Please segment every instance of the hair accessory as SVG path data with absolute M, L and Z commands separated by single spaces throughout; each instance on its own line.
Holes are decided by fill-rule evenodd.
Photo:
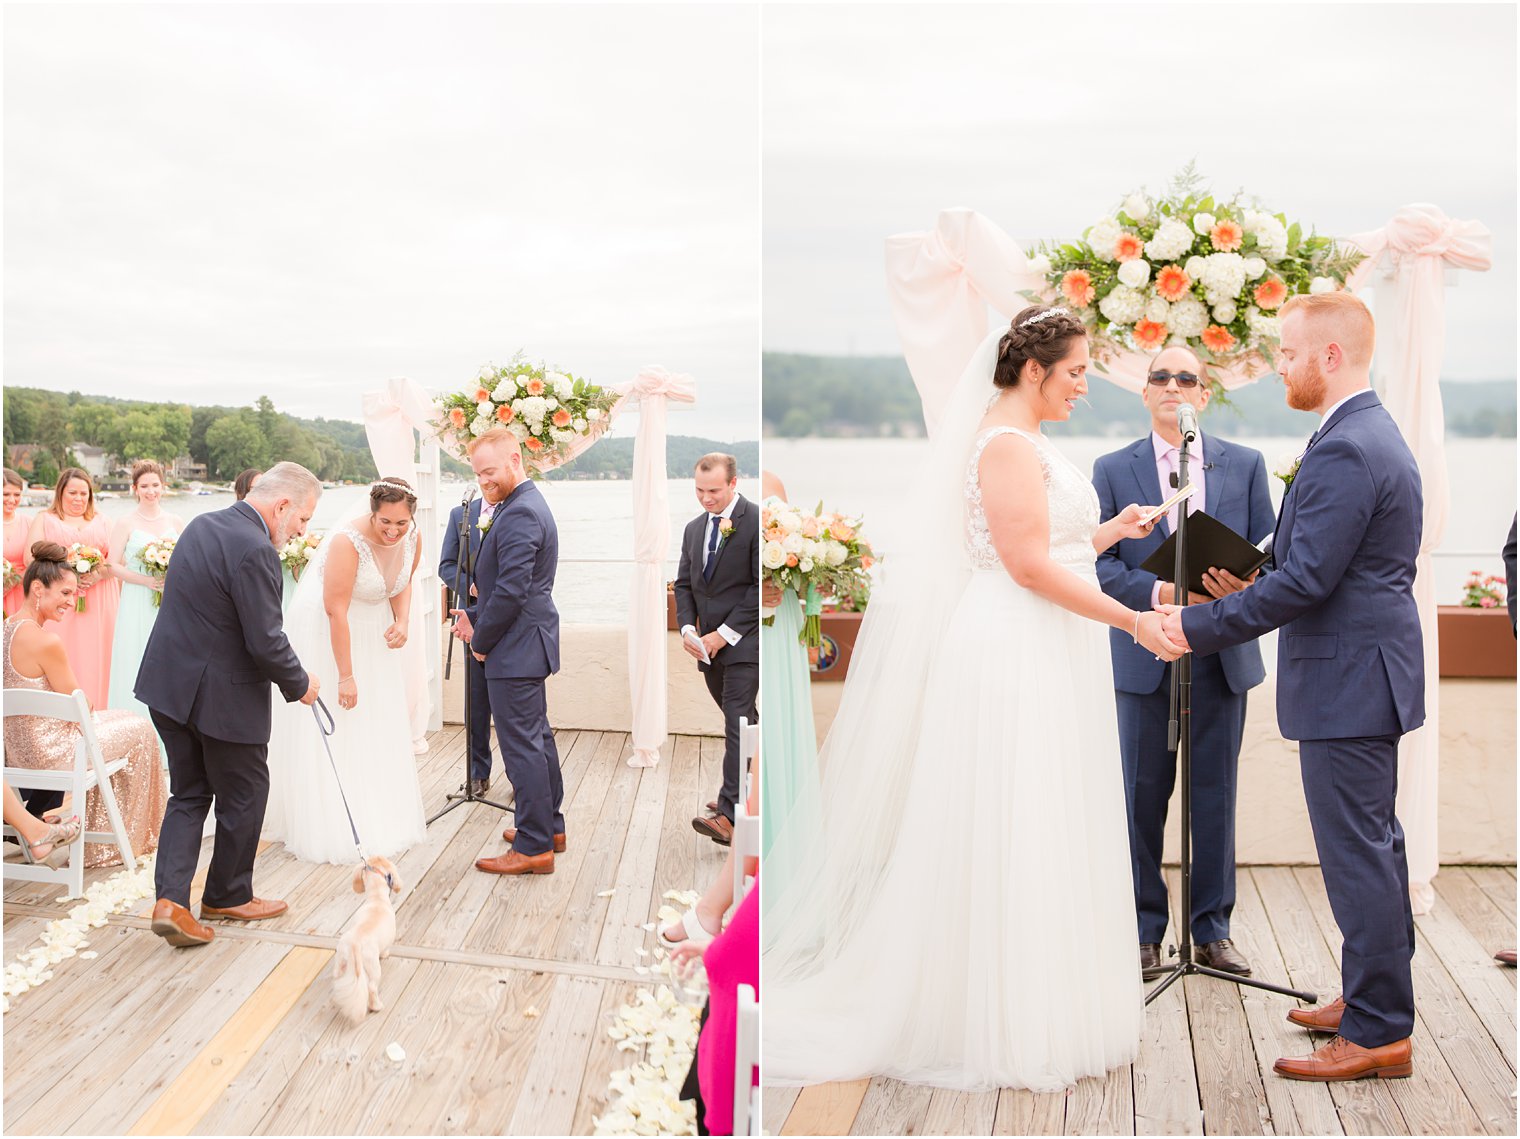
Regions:
M 371 484 L 371 490 L 380 487 L 386 487 L 399 490 L 411 497 L 416 497 L 416 491 L 405 484 L 385 479 L 381 479 Z
M 1048 309 L 1029 318 L 1022 322 L 1018 327 L 1023 328 L 1043 321 L 1049 318 L 1061 315 L 1070 315 L 1068 310 L 1063 307 L 1054 307 Z

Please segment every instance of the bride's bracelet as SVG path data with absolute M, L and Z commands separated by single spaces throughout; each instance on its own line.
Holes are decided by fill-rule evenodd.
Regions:
M 352 673 L 350 676 L 344 677 L 339 678 L 338 682 L 341 686 L 341 684 L 354 679 Z
M 1132 634 L 1132 638 L 1135 644 L 1139 644 L 1138 637 L 1138 626 L 1142 615 L 1141 611 L 1135 611 L 1135 620 Z

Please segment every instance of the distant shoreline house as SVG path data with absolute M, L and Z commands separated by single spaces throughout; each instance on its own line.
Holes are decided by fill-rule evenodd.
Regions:
M 192 457 L 187 454 L 176 458 L 171 469 L 172 477 L 182 480 L 197 480 L 204 481 L 208 476 L 208 470 L 205 464 L 195 462 Z
M 110 456 L 106 449 L 81 442 L 77 442 L 69 446 L 78 462 L 78 466 L 98 482 L 110 473 Z
M 37 457 L 47 453 L 46 448 L 40 444 L 34 443 L 11 444 L 7 451 L 7 466 L 29 479 L 35 474 Z

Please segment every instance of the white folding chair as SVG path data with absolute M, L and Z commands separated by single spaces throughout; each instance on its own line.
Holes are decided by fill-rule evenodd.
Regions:
M 745 873 L 745 863 L 748 858 L 759 858 L 761 851 L 761 822 L 759 816 L 749 814 L 745 802 L 736 803 L 731 845 L 733 876 L 733 899 L 735 906 L 742 900 L 755 879 Z
M 741 983 L 737 989 L 737 1003 L 733 1108 L 733 1135 L 759 1135 L 761 1123 L 756 1089 L 752 1087 L 754 1072 L 759 1063 L 760 1049 L 760 1014 L 754 987 Z
M 741 769 L 741 800 L 748 801 L 751 787 L 753 761 L 758 755 L 760 740 L 760 728 L 758 723 L 752 725 L 746 717 L 740 717 L 739 757 Z
M 84 846 L 87 841 L 114 844 L 120 849 L 124 867 L 135 867 L 135 858 L 109 779 L 129 761 L 127 755 L 106 760 L 95 730 L 87 699 L 81 689 L 69 694 L 22 689 L 3 690 L 3 717 L 39 716 L 77 724 L 80 729 L 72 768 L 51 770 L 4 767 L 4 781 L 14 789 L 60 790 L 72 796 L 70 810 L 84 819 L 88 790 L 97 789 L 113 830 L 101 832 L 82 831 L 69 848 L 69 863 L 59 870 L 45 865 L 5 862 L 3 872 L 6 879 L 66 884 L 71 896 L 83 896 Z M 2 828 L 5 835 L 14 835 L 16 830 L 7 824 Z

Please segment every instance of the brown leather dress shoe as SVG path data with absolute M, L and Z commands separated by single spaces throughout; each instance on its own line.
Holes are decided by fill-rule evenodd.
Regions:
M 1517 961 L 1517 955 L 1516 950 L 1511 949 L 1509 950 L 1502 950 L 1494 955 L 1494 959 L 1504 965 L 1511 967 L 1516 967 Z
M 1152 980 L 1166 972 L 1166 967 L 1162 964 L 1161 953 L 1161 946 L 1157 943 L 1141 943 L 1140 948 L 1140 963 L 1142 980 Z
M 1385 1079 L 1409 1077 L 1412 1073 L 1412 1044 L 1409 1038 L 1372 1048 L 1363 1048 L 1338 1035 L 1305 1058 L 1280 1058 L 1274 1063 L 1273 1072 L 1286 1078 L 1322 1082 L 1345 1081 L 1373 1077 Z
M 554 855 L 552 851 L 537 855 L 524 855 L 512 850 L 500 856 L 478 859 L 475 864 L 477 869 L 485 872 L 508 875 L 543 874 L 552 874 L 554 870 Z
M 164 898 L 157 900 L 152 912 L 151 925 L 152 932 L 165 939 L 173 947 L 188 947 L 207 944 L 215 938 L 214 930 L 199 923 L 186 908 Z
M 1345 1008 L 1344 998 L 1338 996 L 1334 1001 L 1320 1007 L 1309 1009 L 1302 1008 L 1290 1010 L 1287 1014 L 1287 1019 L 1293 1024 L 1316 1031 L 1335 1033 L 1339 1028 Z
M 1240 976 L 1251 976 L 1251 968 L 1246 960 L 1233 945 L 1231 939 L 1225 938 L 1194 947 L 1194 963 L 1206 967 Z
M 255 898 L 239 906 L 222 908 L 201 904 L 200 913 L 202 920 L 213 918 L 246 921 L 262 920 L 275 917 L 288 911 L 287 903 L 281 900 Z
M 733 825 L 730 820 L 720 814 L 714 814 L 693 819 L 692 824 L 695 831 L 721 845 L 730 846 L 732 842 Z
M 566 848 L 566 833 L 557 833 L 552 836 L 552 849 L 555 854 L 565 853 Z M 506 827 L 502 833 L 503 839 L 510 844 L 514 844 L 517 832 L 516 827 Z

